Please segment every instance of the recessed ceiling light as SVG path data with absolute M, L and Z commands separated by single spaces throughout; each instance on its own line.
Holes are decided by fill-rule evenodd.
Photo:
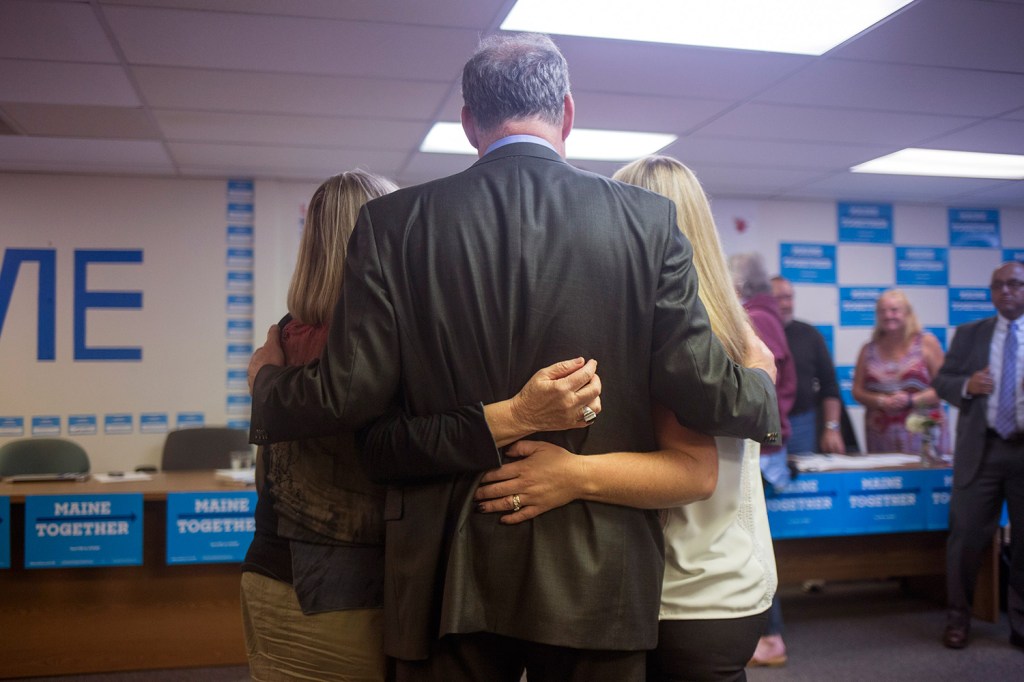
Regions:
M 912 148 L 908 148 L 891 154 L 877 158 L 851 168 L 850 172 L 863 173 L 1001 179 L 1024 179 L 1024 156 L 1018 155 Z
M 585 129 L 574 128 L 566 141 L 566 154 L 568 158 L 583 160 L 631 161 L 637 158 L 659 151 L 677 139 L 675 135 L 658 133 Z M 477 150 L 472 147 L 467 140 L 460 123 L 440 122 L 434 125 L 421 144 L 420 151 L 425 152 L 477 155 Z
M 500 27 L 504 30 L 522 31 L 663 43 L 814 55 L 820 55 L 866 29 L 913 0 L 631 0 L 518 0 Z

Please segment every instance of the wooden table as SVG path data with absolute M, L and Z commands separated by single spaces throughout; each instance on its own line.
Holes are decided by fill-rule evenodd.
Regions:
M 238 564 L 166 565 L 166 498 L 168 493 L 234 490 L 217 481 L 211 471 L 155 473 L 151 481 L 102 484 L 94 481 L 49 483 L 0 483 L 0 495 L 11 498 L 11 569 L 0 571 L 0 678 L 64 675 L 99 672 L 246 664 L 240 612 L 240 569 Z M 120 492 L 142 492 L 144 501 L 143 565 L 139 566 L 42 569 L 23 569 L 25 495 L 108 494 Z

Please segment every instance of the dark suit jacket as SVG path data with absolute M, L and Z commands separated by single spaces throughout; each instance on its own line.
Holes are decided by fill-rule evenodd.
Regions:
M 965 398 L 961 395 L 965 383 L 975 371 L 981 370 L 989 365 L 990 348 L 997 318 L 991 317 L 958 326 L 942 367 L 932 383 L 940 398 L 959 408 L 954 458 L 954 487 L 963 488 L 972 482 L 978 471 L 982 458 L 988 425 L 986 416 L 988 396 L 982 395 Z
M 715 434 L 770 440 L 779 431 L 778 410 L 768 375 L 735 366 L 710 332 L 691 265 L 691 249 L 676 227 L 673 204 L 663 197 L 573 168 L 547 147 L 519 142 L 493 151 L 461 174 L 390 194 L 365 205 L 350 243 L 342 296 L 334 315 L 329 343 L 320 362 L 302 369 L 266 367 L 256 376 L 251 433 L 257 442 L 287 440 L 362 426 L 393 408 L 422 416 L 448 411 L 442 428 L 429 427 L 415 434 L 420 447 L 395 446 L 387 463 L 365 458 L 370 475 L 401 480 L 430 475 L 435 478 L 391 489 L 387 502 L 385 613 L 387 653 L 407 660 L 427 657 L 431 640 L 443 633 L 485 631 L 551 644 L 586 648 L 641 649 L 655 646 L 662 567 L 660 527 L 653 512 L 577 501 L 521 525 L 501 526 L 496 515 L 475 514 L 471 498 L 479 473 L 498 464 L 500 457 L 481 417 L 481 404 L 509 398 L 542 366 L 574 356 L 599 359 L 603 412 L 591 428 L 542 436 L 577 453 L 656 449 L 651 420 L 652 400 L 670 407 L 683 424 Z

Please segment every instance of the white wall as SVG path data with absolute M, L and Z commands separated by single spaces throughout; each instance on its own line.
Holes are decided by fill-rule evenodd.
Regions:
M 229 412 L 227 400 L 246 391 L 226 384 L 227 369 L 244 369 L 244 361 L 228 362 L 227 343 L 262 344 L 268 327 L 285 312 L 285 294 L 292 270 L 306 203 L 317 183 L 257 181 L 253 191 L 253 310 L 246 314 L 228 314 L 226 275 L 232 268 L 226 261 L 227 181 L 56 175 L 0 174 L 0 247 L 5 255 L 15 249 L 56 250 L 56 352 L 53 361 L 37 360 L 38 266 L 28 262 L 19 272 L 0 334 L 0 428 L 12 417 L 23 419 L 25 437 L 31 436 L 33 416 L 57 416 L 61 437 L 72 437 L 88 450 L 96 472 L 158 463 L 164 433 L 140 433 L 141 414 L 165 414 L 172 430 L 178 413 L 201 413 L 207 426 L 243 422 L 248 415 Z M 947 245 L 948 241 L 946 206 L 895 206 L 893 245 L 838 244 L 836 285 L 797 284 L 797 316 L 817 324 L 838 324 L 837 288 L 857 284 L 892 286 L 894 245 Z M 835 202 L 778 202 L 722 199 L 713 204 L 726 252 L 760 251 L 770 270 L 777 271 L 782 242 L 837 243 Z M 141 291 L 142 308 L 94 310 L 87 315 L 87 345 L 141 347 L 141 361 L 75 360 L 73 352 L 74 254 L 79 249 L 142 250 L 143 263 L 95 264 L 88 269 L 87 290 Z M 997 249 L 949 249 L 950 286 L 985 286 L 1002 253 Z M 909 293 L 918 313 L 927 325 L 946 325 L 948 305 L 944 287 L 916 287 Z M 870 329 L 835 327 L 836 365 L 852 365 Z M 1002 247 L 1024 249 L 1024 210 L 1001 212 Z M 68 436 L 69 415 L 96 415 L 97 434 Z M 105 414 L 132 414 L 130 434 L 104 434 Z M 229 338 L 226 328 L 231 319 L 252 319 L 252 339 Z M 16 436 L 3 431 L 0 444 Z

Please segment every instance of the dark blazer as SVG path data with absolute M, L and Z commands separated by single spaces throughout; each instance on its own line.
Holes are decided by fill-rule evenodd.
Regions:
M 656 449 L 650 414 L 653 400 L 670 407 L 683 424 L 714 434 L 777 440 L 778 409 L 768 375 L 732 364 L 713 335 L 699 298 L 689 245 L 676 227 L 673 203 L 658 195 L 573 168 L 550 149 L 530 142 L 499 147 L 461 174 L 395 192 L 365 205 L 349 246 L 342 297 L 334 314 L 329 343 L 319 363 L 301 369 L 266 367 L 256 376 L 251 433 L 256 442 L 285 440 L 359 427 L 395 408 L 417 416 L 446 412 L 445 427 L 418 432 L 416 448 L 396 440 L 387 462 L 364 456 L 370 475 L 398 480 L 434 477 L 390 489 L 386 506 L 385 646 L 388 654 L 408 660 L 427 657 L 431 640 L 444 633 L 485 631 L 556 645 L 596 649 L 645 649 L 656 643 L 662 567 L 660 528 L 655 513 L 579 500 L 520 525 L 500 526 L 496 515 L 476 514 L 471 500 L 479 474 L 501 460 L 484 422 L 481 405 L 513 396 L 539 367 L 574 356 L 597 358 L 603 387 L 601 415 L 591 428 L 539 436 L 579 453 Z
M 964 398 L 962 394 L 965 383 L 975 371 L 981 370 L 989 365 L 991 343 L 997 318 L 991 317 L 958 326 L 942 366 L 932 383 L 940 398 L 959 408 L 954 457 L 954 487 L 963 488 L 972 482 L 978 471 L 982 458 L 988 425 L 986 416 L 988 396 L 982 395 Z

